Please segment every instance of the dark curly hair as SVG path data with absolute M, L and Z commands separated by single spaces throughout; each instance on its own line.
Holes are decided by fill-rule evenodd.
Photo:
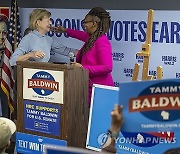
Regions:
M 96 40 L 101 36 L 106 33 L 107 33 L 110 27 L 111 22 L 111 18 L 109 12 L 107 12 L 104 8 L 98 7 L 94 7 L 96 8 L 91 9 L 87 15 L 86 16 L 90 15 L 91 16 L 95 19 L 95 18 L 99 19 L 98 26 L 97 30 L 92 34 L 90 36 L 88 40 L 84 45 L 82 48 L 80 55 L 80 59 L 82 59 L 83 54 L 87 52 L 93 45 Z

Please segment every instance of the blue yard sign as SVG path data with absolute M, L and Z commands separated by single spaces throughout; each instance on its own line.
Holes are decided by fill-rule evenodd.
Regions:
M 119 88 L 115 87 L 106 86 L 98 85 L 93 85 L 92 97 L 91 102 L 90 114 L 89 121 L 88 133 L 87 137 L 86 146 L 87 148 L 96 150 L 100 150 L 102 143 L 101 136 L 105 135 L 109 128 L 111 123 L 111 116 L 110 114 L 114 107 L 114 104 L 118 104 L 118 102 Z

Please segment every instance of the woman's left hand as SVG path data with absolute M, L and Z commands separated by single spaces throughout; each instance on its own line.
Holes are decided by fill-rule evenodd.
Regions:
M 57 27 L 50 27 L 50 30 L 58 33 L 65 33 L 66 32 L 66 28 L 62 27 L 63 26 L 59 26 Z
M 71 64 L 77 67 L 83 68 L 81 67 L 83 67 L 80 63 L 72 62 L 71 63 Z

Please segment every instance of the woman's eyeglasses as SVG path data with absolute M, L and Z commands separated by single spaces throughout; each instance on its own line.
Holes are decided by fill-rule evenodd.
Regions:
M 90 23 L 88 22 L 93 22 L 93 20 L 89 20 L 89 21 L 82 20 L 82 23 L 85 24 Z

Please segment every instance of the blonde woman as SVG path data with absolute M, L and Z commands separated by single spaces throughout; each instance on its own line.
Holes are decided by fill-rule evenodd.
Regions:
M 24 61 L 28 60 L 42 62 L 48 62 L 50 59 L 50 52 L 53 53 L 57 53 L 58 55 L 56 59 L 56 63 L 57 62 L 57 58 L 61 59 L 61 57 L 68 56 L 70 52 L 74 52 L 77 50 L 69 48 L 63 45 L 45 34 L 50 30 L 51 24 L 50 18 L 51 14 L 50 12 L 44 9 L 34 9 L 29 18 L 29 28 L 33 30 L 31 32 L 25 36 L 23 38 L 18 46 L 18 47 L 13 54 L 10 59 L 10 63 L 12 67 L 13 66 L 16 65 L 16 61 Z

